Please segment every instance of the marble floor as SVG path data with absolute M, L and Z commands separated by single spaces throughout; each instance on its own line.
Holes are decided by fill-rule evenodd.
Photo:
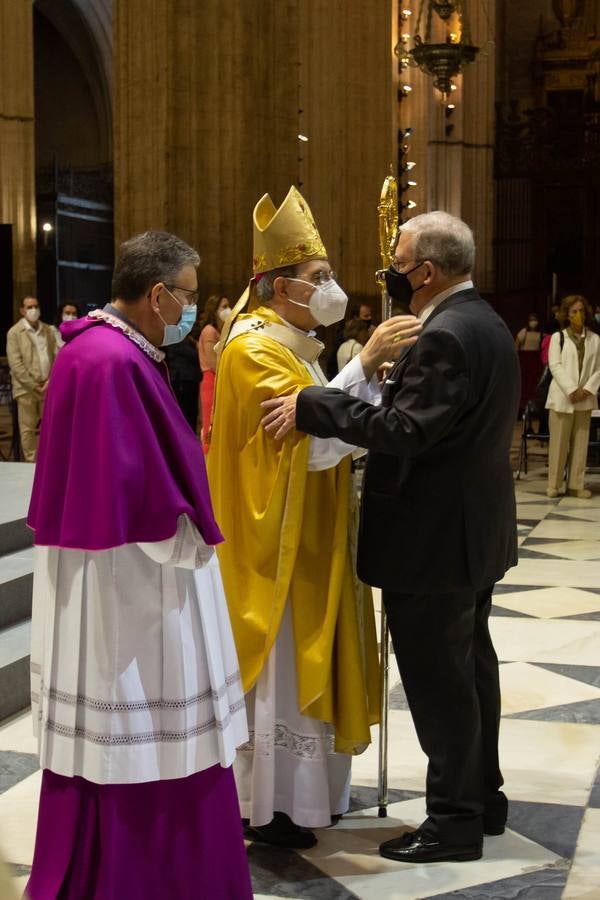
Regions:
M 588 478 L 595 495 L 590 502 L 568 498 L 546 499 L 543 469 L 532 467 L 528 476 L 517 483 L 520 561 L 497 587 L 491 627 L 501 663 L 503 706 L 501 757 L 510 807 L 508 829 L 503 836 L 486 838 L 482 860 L 476 862 L 422 866 L 399 865 L 379 858 L 376 845 L 397 829 L 418 824 L 424 817 L 425 759 L 418 745 L 394 662 L 392 666 L 390 709 L 389 811 L 387 820 L 376 817 L 377 731 L 371 748 L 353 763 L 352 809 L 335 827 L 318 831 L 319 845 L 304 854 L 273 850 L 255 843 L 248 847 L 256 897 L 322 900 L 457 900 L 600 900 L 600 503 L 600 475 Z M 40 778 L 29 716 L 22 714 L 0 727 L 0 849 L 11 865 L 16 887 L 24 886 L 31 861 Z

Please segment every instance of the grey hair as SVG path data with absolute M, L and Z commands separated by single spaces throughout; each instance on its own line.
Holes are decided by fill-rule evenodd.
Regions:
M 399 232 L 414 235 L 414 251 L 415 261 L 431 260 L 447 275 L 463 275 L 472 271 L 475 254 L 475 245 L 472 231 L 464 221 L 443 211 L 434 211 L 416 216 L 400 227 Z
M 148 231 L 131 238 L 121 245 L 119 256 L 115 266 L 112 282 L 112 298 L 130 302 L 137 300 L 156 283 L 161 282 L 172 284 L 183 267 L 187 265 L 197 268 L 200 263 L 200 256 L 194 249 L 177 236 L 164 231 Z
M 260 280 L 256 283 L 256 290 L 258 298 L 262 301 L 266 302 L 271 301 L 274 295 L 274 280 L 278 277 L 295 277 L 297 272 L 296 266 L 289 266 L 278 268 L 261 274 Z

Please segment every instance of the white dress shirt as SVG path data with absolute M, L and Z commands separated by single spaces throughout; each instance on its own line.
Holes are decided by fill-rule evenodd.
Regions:
M 30 337 L 33 341 L 35 347 L 39 358 L 41 374 L 44 381 L 47 380 L 50 370 L 50 362 L 47 339 L 46 335 L 41 327 L 34 328 L 28 320 L 24 318 L 26 328 Z
M 464 290 L 473 289 L 474 285 L 473 280 L 466 280 L 443 291 L 434 296 L 430 301 L 418 314 L 418 318 L 424 323 L 432 313 L 444 300 L 453 295 Z

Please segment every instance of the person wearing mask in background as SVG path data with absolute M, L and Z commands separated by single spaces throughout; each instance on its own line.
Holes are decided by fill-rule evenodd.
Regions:
M 359 318 L 349 320 L 344 330 L 344 341 L 339 348 L 337 352 L 337 361 L 338 371 L 341 371 L 347 364 L 352 359 L 362 351 L 369 338 L 370 322 Z
M 529 313 L 527 326 L 521 329 L 515 337 L 515 346 L 519 353 L 519 359 L 521 371 L 521 388 L 520 409 L 523 410 L 529 401 L 535 398 L 539 381 L 543 368 L 540 352 L 542 338 L 538 316 L 534 313 Z
M 369 327 L 372 323 L 372 314 L 371 307 L 365 303 L 361 303 L 359 307 L 358 316 L 355 315 L 354 317 L 362 321 L 366 322 Z
M 55 324 L 51 327 L 55 337 L 57 350 L 65 345 L 60 332 L 60 325 L 64 322 L 72 321 L 78 319 L 81 313 L 77 304 L 69 301 L 60 304 L 57 310 L 55 318 Z
M 212 411 L 215 386 L 216 360 L 215 346 L 218 342 L 223 325 L 231 314 L 231 307 L 228 298 L 224 296 L 211 295 L 208 299 L 198 324 L 199 331 L 198 352 L 201 371 L 200 398 L 202 422 L 202 442 L 204 453 L 208 453 Z
M 557 331 L 561 331 L 561 325 L 559 320 L 560 312 L 560 303 L 553 303 L 551 307 L 550 316 L 544 327 L 544 333 L 552 334 Z
M 521 329 L 517 334 L 515 339 L 515 343 L 517 351 L 540 352 L 541 335 L 538 316 L 534 313 L 529 313 L 527 326 Z
M 331 350 L 327 363 L 327 373 L 330 379 L 334 378 L 340 370 L 337 355 L 339 349 L 347 339 L 345 331 L 347 326 L 358 321 L 366 323 L 368 330 L 367 337 L 369 337 L 374 329 L 372 322 L 372 314 L 371 307 L 366 303 L 355 304 L 350 307 L 350 314 L 346 321 L 343 321 L 336 326 L 335 331 L 335 336 L 331 346 Z
M 178 343 L 165 348 L 166 360 L 169 371 L 172 387 L 180 407 L 192 430 L 197 433 L 199 406 L 199 388 L 202 378 L 202 374 L 199 363 L 198 346 L 194 336 L 194 328 L 191 333 Z
M 546 405 L 549 412 L 548 497 L 558 497 L 562 489 L 565 470 L 568 466 L 567 495 L 588 499 L 593 495 L 584 486 L 584 480 L 590 425 L 591 412 L 598 407 L 597 394 L 600 384 L 600 339 L 592 329 L 593 319 L 591 308 L 585 298 L 579 295 L 569 295 L 562 301 L 560 315 L 565 330 L 553 334 L 549 349 L 549 365 L 552 375 Z
M 254 208 L 254 276 L 223 331 L 217 375 L 213 431 L 207 462 L 215 512 L 226 540 L 219 555 L 247 700 L 251 739 L 234 764 L 247 838 L 281 847 L 305 849 L 317 842 L 311 828 L 324 827 L 348 809 L 351 755 L 363 752 L 371 741 L 370 726 L 378 720 L 379 700 L 377 646 L 371 593 L 355 576 L 353 550 L 356 538 L 351 473 L 352 446 L 335 440 L 316 440 L 304 435 L 291 435 L 284 442 L 275 442 L 261 429 L 261 400 L 327 381 L 317 361 L 324 345 L 314 337 L 314 329 L 343 320 L 348 297 L 337 284 L 308 204 L 293 186 L 278 210 L 267 193 Z M 373 398 L 379 393 L 373 372 L 393 348 L 401 348 L 405 327 L 411 336 L 419 327 L 414 318 L 387 323 L 383 332 L 389 339 L 379 360 L 381 334 L 373 338 L 333 382 L 358 397 Z
M 25 297 L 20 308 L 21 318 L 7 333 L 7 356 L 11 374 L 13 396 L 17 403 L 20 438 L 25 461 L 34 463 L 36 456 L 38 433 L 50 373 L 57 351 L 56 342 L 52 327 L 40 321 L 40 309 L 38 301 L 35 297 Z

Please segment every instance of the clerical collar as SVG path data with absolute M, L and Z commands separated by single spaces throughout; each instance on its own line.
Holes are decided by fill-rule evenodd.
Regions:
M 440 304 L 451 296 L 464 290 L 473 289 L 474 285 L 473 280 L 466 280 L 447 289 L 435 295 L 432 299 L 418 314 L 418 318 L 424 323 L 427 319 Z

